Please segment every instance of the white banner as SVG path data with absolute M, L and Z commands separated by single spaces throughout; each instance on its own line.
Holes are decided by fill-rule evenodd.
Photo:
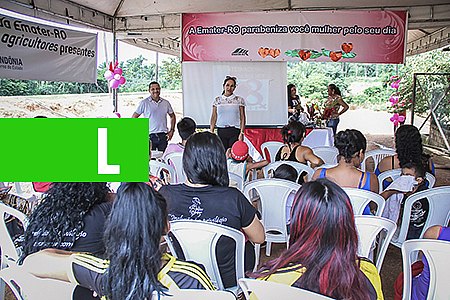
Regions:
M 96 82 L 97 72 L 97 38 L 96 34 L 40 24 L 0 14 L 0 78 L 32 80 L 64 81 L 73 82 Z

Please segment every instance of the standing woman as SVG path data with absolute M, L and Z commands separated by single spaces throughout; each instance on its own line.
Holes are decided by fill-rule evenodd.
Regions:
M 350 107 L 343 101 L 340 89 L 334 84 L 330 84 L 328 87 L 328 98 L 325 104 L 324 118 L 327 119 L 327 127 L 331 127 L 333 131 L 333 134 L 336 134 L 339 121 L 339 116 L 346 112 Z
M 234 142 L 238 140 L 243 140 L 243 136 L 246 122 L 245 109 L 245 102 L 243 98 L 234 94 L 234 91 L 236 87 L 236 78 L 234 77 L 227 76 L 223 83 L 223 91 L 221 96 L 216 97 L 213 103 L 213 106 L 210 124 L 210 131 L 214 133 L 214 129 L 217 125 L 218 131 L 218 135 L 222 142 L 225 149 L 231 148 Z
M 288 84 L 287 88 L 288 102 L 288 117 L 290 117 L 298 113 L 297 108 L 301 103 L 299 96 L 297 94 L 296 86 L 293 84 Z

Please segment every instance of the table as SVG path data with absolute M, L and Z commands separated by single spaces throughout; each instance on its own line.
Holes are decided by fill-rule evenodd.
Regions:
M 318 129 L 313 129 L 304 139 L 302 143 L 302 145 L 310 147 L 310 148 L 322 146 L 334 146 L 334 136 L 333 132 L 331 128 L 316 128 Z

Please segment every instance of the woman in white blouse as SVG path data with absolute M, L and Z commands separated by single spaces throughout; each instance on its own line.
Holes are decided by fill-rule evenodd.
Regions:
M 236 78 L 234 77 L 227 76 L 224 81 L 223 86 L 223 91 L 221 96 L 216 97 L 213 103 L 213 106 L 210 124 L 210 131 L 214 132 L 215 126 L 219 129 L 217 133 L 223 144 L 226 149 L 230 148 L 238 139 L 242 141 L 246 122 L 245 109 L 245 102 L 243 98 L 234 94 L 234 91 L 236 87 Z

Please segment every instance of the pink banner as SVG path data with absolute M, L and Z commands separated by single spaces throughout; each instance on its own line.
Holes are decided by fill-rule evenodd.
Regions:
M 407 11 L 378 11 L 331 11 L 222 13 L 182 14 L 182 55 L 183 61 L 309 61 L 332 62 L 385 63 L 395 64 L 404 63 L 405 58 L 406 30 Z

